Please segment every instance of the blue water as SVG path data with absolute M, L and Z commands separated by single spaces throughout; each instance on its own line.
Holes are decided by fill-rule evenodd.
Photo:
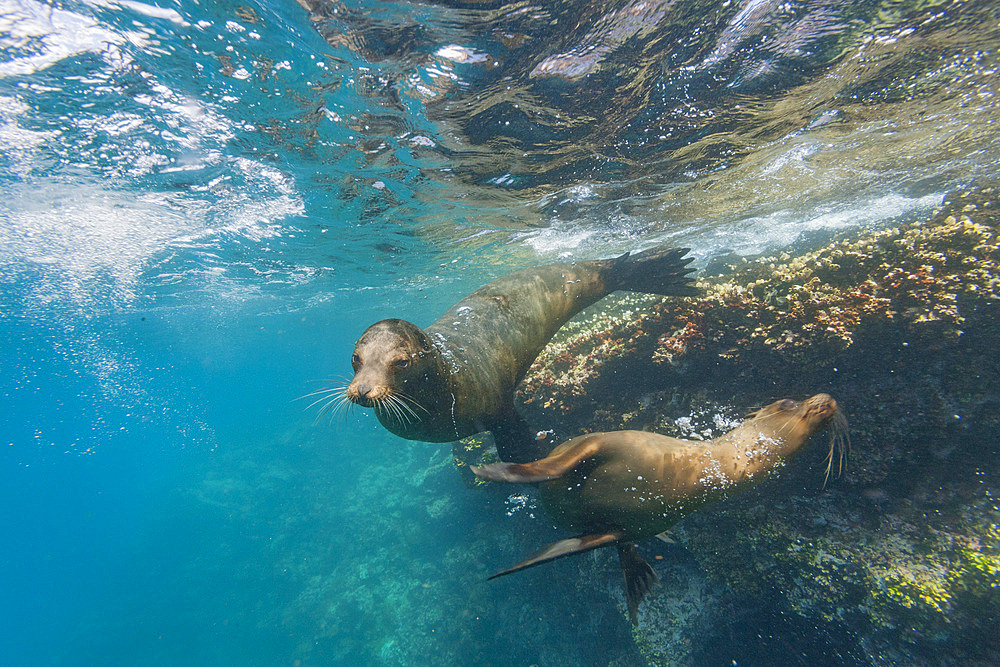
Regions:
M 755 27 L 740 23 L 737 3 L 669 3 L 616 33 L 587 31 L 604 13 L 636 4 L 439 5 L 398 2 L 312 3 L 312 14 L 295 2 L 0 1 L 0 437 L 0 663 L 13 665 L 332 664 L 574 664 L 640 660 L 612 595 L 620 586 L 612 567 L 594 587 L 554 588 L 552 578 L 579 576 L 572 563 L 487 585 L 485 577 L 555 531 L 529 511 L 510 512 L 504 494 L 467 488 L 453 468 L 449 446 L 404 441 L 389 434 L 363 409 L 319 422 L 298 398 L 347 373 L 353 342 L 369 323 L 393 315 L 426 325 L 464 294 L 510 270 L 559 259 L 606 256 L 665 240 L 692 246 L 700 267 L 717 257 L 785 249 L 810 234 L 891 224 L 927 212 L 950 189 L 998 173 L 997 11 L 988 3 L 774 3 Z M 604 60 L 583 78 L 532 75 L 544 56 L 572 52 L 581 41 L 602 45 Z M 794 39 L 780 29 L 811 16 Z

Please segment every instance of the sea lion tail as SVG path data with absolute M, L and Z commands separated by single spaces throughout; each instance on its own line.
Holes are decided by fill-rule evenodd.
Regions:
M 629 619 L 633 625 L 637 625 L 637 607 L 646 595 L 659 581 L 655 572 L 639 553 L 632 542 L 618 542 L 617 546 L 620 561 L 625 581 L 625 590 Z
M 674 248 L 662 245 L 635 254 L 627 253 L 614 259 L 608 280 L 609 291 L 620 290 L 666 295 L 692 296 L 697 294 L 688 275 L 696 270 L 688 266 L 694 258 L 685 256 L 690 250 L 686 248 Z
M 621 532 L 584 535 L 558 541 L 530 554 L 525 560 L 512 567 L 494 574 L 487 578 L 490 580 L 563 557 L 585 552 L 613 543 L 621 537 Z

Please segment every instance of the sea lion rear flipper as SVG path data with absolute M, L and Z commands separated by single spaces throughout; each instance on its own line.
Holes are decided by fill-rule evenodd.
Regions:
M 543 447 L 543 441 L 536 439 L 536 434 L 517 412 L 513 408 L 509 408 L 491 430 L 500 460 L 517 463 L 525 463 L 538 460 L 544 457 L 547 452 Z
M 687 266 L 694 258 L 683 256 L 690 250 L 661 246 L 657 246 L 635 254 L 627 253 L 613 260 L 613 264 L 608 279 L 609 291 L 622 290 L 665 295 L 694 295 L 698 293 L 690 282 L 688 274 L 694 272 L 694 268 Z
M 584 437 L 577 445 L 558 453 L 530 463 L 517 463 L 501 462 L 480 466 L 469 466 L 473 473 L 482 478 L 498 481 L 517 482 L 542 482 L 560 477 L 583 461 L 595 455 L 599 449 L 598 440 L 594 438 Z
M 629 617 L 632 624 L 637 626 L 637 609 L 639 604 L 652 587 L 658 583 L 658 577 L 649 564 L 640 555 L 632 542 L 619 542 L 617 546 L 620 561 L 625 581 L 625 591 Z
M 585 535 L 558 541 L 547 546 L 531 554 L 525 560 L 510 568 L 496 573 L 488 578 L 489 580 L 560 558 L 592 550 L 614 542 L 620 538 L 621 534 L 616 532 L 612 533 Z

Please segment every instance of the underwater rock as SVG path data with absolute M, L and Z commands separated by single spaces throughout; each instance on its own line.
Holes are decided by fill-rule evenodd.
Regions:
M 995 204 L 976 207 L 969 192 L 958 201 L 950 200 L 932 220 L 845 239 L 799 257 L 761 258 L 724 276 L 705 277 L 698 284 L 703 296 L 669 300 L 633 295 L 617 297 L 618 310 L 607 300 L 599 310 L 567 324 L 540 355 L 518 391 L 527 412 L 536 418 L 532 423 L 552 421 L 542 416 L 553 412 L 566 420 L 575 414 L 635 400 L 631 394 L 622 402 L 620 377 L 626 372 L 642 395 L 681 387 L 690 395 L 739 378 L 738 393 L 722 403 L 760 403 L 759 391 L 810 391 L 819 372 L 824 379 L 847 370 L 840 365 L 863 356 L 875 346 L 890 347 L 902 363 L 920 347 L 934 352 L 957 344 L 970 325 L 989 326 L 1000 294 L 1000 253 Z M 601 423 L 600 428 L 619 428 L 619 423 Z M 987 188 L 979 197 L 991 197 L 994 188 Z
M 528 423 L 564 438 L 591 431 L 638 427 L 684 438 L 714 437 L 743 411 L 781 396 L 827 391 L 837 396 L 850 419 L 854 456 L 840 478 L 821 491 L 823 447 L 814 447 L 776 479 L 707 513 L 691 515 L 678 526 L 679 543 L 694 562 L 691 575 L 708 594 L 693 595 L 681 577 L 654 591 L 633 637 L 648 664 L 751 662 L 770 651 L 814 661 L 850 664 L 989 664 L 1000 658 L 1000 514 L 996 500 L 1000 470 L 1000 354 L 1000 190 L 986 183 L 948 196 L 939 211 L 924 221 L 842 237 L 803 255 L 762 258 L 700 281 L 701 297 L 668 300 L 630 295 L 567 324 L 538 358 L 518 392 Z M 477 463 L 475 446 L 455 450 L 459 459 Z

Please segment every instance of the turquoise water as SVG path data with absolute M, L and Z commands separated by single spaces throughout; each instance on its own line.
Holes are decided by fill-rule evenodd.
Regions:
M 364 409 L 319 422 L 298 398 L 349 372 L 353 342 L 369 323 L 390 316 L 427 325 L 460 297 L 507 271 L 562 259 L 602 257 L 666 241 L 691 247 L 701 268 L 720 258 L 776 251 L 843 229 L 883 227 L 927 213 L 953 188 L 998 175 L 998 10 L 991 2 L 660 2 L 634 3 L 177 2 L 0 0 L 0 361 L 0 507 L 1 662 L 5 664 L 642 664 L 618 605 L 619 574 L 605 562 L 555 563 L 543 571 L 488 584 L 484 578 L 554 533 L 539 512 L 518 509 L 506 492 L 469 489 L 453 468 L 449 446 L 404 441 L 389 434 Z M 722 646 L 714 656 L 767 663 L 754 647 Z M 552 580 L 577 581 L 582 566 L 594 576 L 563 588 Z

